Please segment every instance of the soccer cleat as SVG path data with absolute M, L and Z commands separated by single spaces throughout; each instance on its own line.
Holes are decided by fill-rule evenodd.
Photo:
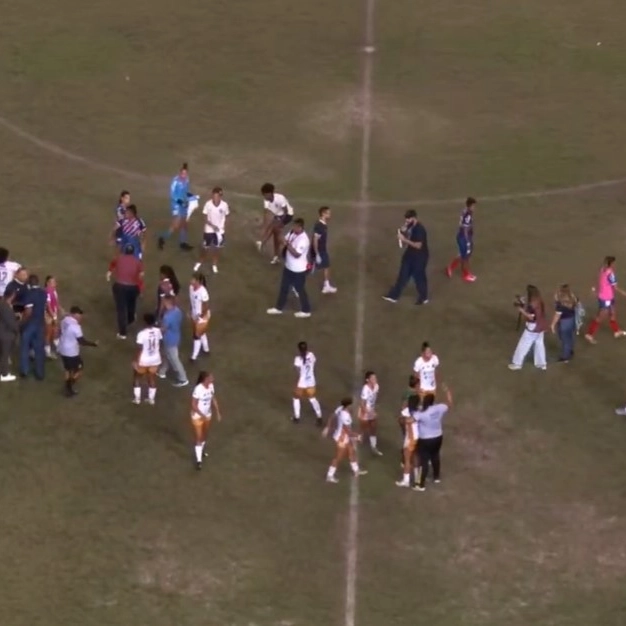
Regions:
M 198 461 L 196 461 L 195 465 L 195 469 L 198 471 L 202 470 L 202 462 Z
M 298 418 L 294 416 L 291 420 L 293 424 L 300 424 L 300 418 Z
M 116 338 L 122 340 L 126 340 L 128 336 L 117 333 Z
M 396 486 L 405 488 L 409 488 L 410 487 L 410 483 L 402 480 L 395 482 Z
M 382 299 L 388 302 L 395 303 L 397 303 L 397 300 L 387 296 L 383 296 Z
M 435 480 L 434 478 L 434 482 L 435 484 L 439 484 L 441 483 L 441 479 L 440 478 L 436 478 Z
M 626 416 L 626 406 L 625 406 L 615 410 L 615 414 L 619 416 Z
M 453 272 L 450 266 L 447 266 L 445 269 L 445 273 L 448 278 L 451 278 L 453 273 Z
M 179 388 L 184 387 L 189 385 L 189 381 L 187 380 L 183 381 L 178 381 L 174 383 L 173 382 L 173 386 Z
M 521 370 L 523 368 L 520 366 L 512 363 L 508 365 L 508 368 L 513 371 Z
M 587 334 L 586 333 L 585 338 L 590 344 L 594 344 L 594 346 L 597 342 L 595 338 L 591 334 Z
M 256 241 L 255 244 L 256 247 L 259 252 L 261 251 L 262 247 L 262 242 L 260 241 Z
M 184 251 L 189 251 L 193 249 L 193 246 L 185 242 L 186 243 L 181 243 L 179 246 L 180 249 Z
M 151 398 L 146 398 L 145 401 L 145 403 L 151 405 L 155 405 L 155 400 Z
M 274 256 L 269 263 L 273 265 L 281 263 L 280 262 L 280 260 L 278 256 Z
M 166 373 L 159 371 L 157 373 L 158 378 L 162 379 L 166 379 L 167 376 Z
M 374 446 L 371 450 L 372 454 L 376 456 L 383 456 L 383 453 L 375 447 Z
M 463 276 L 463 280 L 466 282 L 475 282 L 477 279 L 478 278 L 474 275 L 470 273 Z
M 339 482 L 336 476 L 327 476 L 326 478 L 326 482 L 335 484 Z
M 267 309 L 266 313 L 269 315 L 280 315 L 284 312 L 274 307 L 271 308 Z
M 198 262 L 194 264 L 193 269 L 194 272 L 198 272 L 199 271 L 201 267 L 201 263 L 199 262 Z
M 334 294 L 338 291 L 336 287 L 329 285 L 325 285 L 322 290 L 322 294 Z
M 311 317 L 311 313 L 310 312 L 306 312 L 300 311 L 294 313 L 294 317 L 299 318 L 309 318 Z
M 359 469 L 358 471 L 354 473 L 354 477 L 356 478 L 360 476 L 366 475 L 368 474 L 368 470 Z
M 157 246 L 159 250 L 163 250 L 165 245 L 165 240 L 164 238 L 160 236 L 158 239 L 157 244 Z
M 416 485 L 412 488 L 414 491 L 423 492 L 427 489 L 424 486 Z
M 429 303 L 429 300 L 427 299 L 423 300 L 418 300 L 415 304 L 418 306 L 424 305 Z
M 0 382 L 11 382 L 17 380 L 16 376 L 11 374 L 7 374 L 5 375 L 1 375 L 0 378 Z
M 617 338 L 621 338 L 625 336 L 626 336 L 626 331 L 622 330 L 621 330 L 614 332 L 614 337 Z
M 140 405 L 141 404 L 141 400 L 136 398 L 133 398 L 132 401 L 132 403 L 136 405 Z
M 218 266 L 216 265 L 212 265 L 212 270 L 214 274 L 217 274 L 218 272 Z

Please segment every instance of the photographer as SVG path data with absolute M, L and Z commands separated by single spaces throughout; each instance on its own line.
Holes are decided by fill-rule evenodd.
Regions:
M 512 360 L 508 367 L 512 370 L 520 370 L 528 353 L 533 349 L 535 367 L 543 370 L 547 369 L 544 339 L 544 334 L 548 327 L 545 314 L 545 306 L 538 288 L 533 285 L 528 285 L 526 298 L 517 295 L 514 305 L 518 310 L 525 327 L 516 347 Z
M 558 362 L 567 363 L 574 356 L 574 344 L 576 332 L 576 316 L 578 300 L 567 283 L 560 286 L 555 295 L 555 312 L 551 324 L 551 332 L 557 334 L 561 345 L 561 350 Z

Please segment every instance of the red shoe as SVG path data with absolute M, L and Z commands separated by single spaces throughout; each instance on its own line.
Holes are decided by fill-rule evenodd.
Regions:
M 478 278 L 474 275 L 470 273 L 463 275 L 463 280 L 467 282 L 475 282 L 477 279 Z

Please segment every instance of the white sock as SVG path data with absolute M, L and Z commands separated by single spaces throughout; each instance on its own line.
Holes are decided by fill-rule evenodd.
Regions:
M 208 338 L 206 334 L 203 334 L 200 339 L 201 343 L 202 350 L 205 352 L 209 352 L 209 345 Z
M 323 288 L 330 287 L 331 285 L 329 280 L 325 280 L 323 286 L 325 287 Z
M 154 401 L 156 397 L 157 389 L 156 387 L 149 387 L 148 392 L 148 398 L 153 401 Z
M 294 397 L 292 401 L 294 414 L 295 419 L 300 419 L 301 409 L 301 403 L 300 399 L 295 398 Z
M 331 465 L 328 470 L 327 474 L 327 478 L 331 478 L 335 476 L 336 471 L 336 467 L 335 467 Z
M 353 472 L 353 473 L 357 474 L 359 471 L 359 466 L 357 462 L 350 462 L 350 466 Z
M 196 460 L 198 463 L 202 462 L 202 457 L 204 444 L 199 444 L 201 445 L 195 445 L 195 449 L 194 447 L 195 452 Z
M 47 356 L 51 356 L 51 347 L 50 345 L 46 345 L 45 348 L 45 353 Z
M 53 343 L 56 349 L 57 348 L 58 348 L 59 343 L 59 339 L 57 338 L 56 337 L 53 341 Z
M 310 403 L 313 408 L 316 415 L 319 419 L 322 415 L 322 412 L 320 404 L 316 397 L 314 397 L 309 399 Z
M 404 473 L 403 476 L 402 482 L 405 484 L 409 484 L 410 480 L 410 474 L 408 473 Z
M 136 401 L 140 401 L 141 399 L 141 387 L 134 387 L 133 390 L 134 398 Z
M 417 466 L 414 470 L 414 479 L 416 483 L 419 482 L 419 469 Z
M 200 339 L 194 339 L 193 344 L 192 354 L 191 358 L 195 360 L 198 356 L 199 355 L 202 343 Z
M 373 449 L 377 449 L 377 437 L 375 436 L 371 436 L 369 437 L 370 447 Z

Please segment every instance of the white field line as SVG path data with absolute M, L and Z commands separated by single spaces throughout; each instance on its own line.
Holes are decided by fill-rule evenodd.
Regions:
M 355 303 L 354 370 L 355 383 L 357 390 L 362 379 L 364 364 L 365 288 L 366 274 L 366 258 L 370 207 L 369 194 L 372 123 L 373 81 L 374 27 L 375 0 L 363 0 L 365 9 L 362 66 L 361 95 L 362 125 L 359 196 L 355 204 L 358 239 Z M 359 497 L 359 478 L 353 478 L 350 484 L 346 548 L 346 578 L 344 626 L 355 626 L 356 620 L 358 561 Z
M 33 134 L 0 115 L 0 126 L 13 134 L 47 152 L 69 161 L 75 162 L 96 170 L 110 173 L 126 180 L 140 180 L 166 186 L 170 179 L 166 176 L 144 174 L 98 161 L 67 150 L 61 146 Z M 479 193 L 480 190 L 471 190 L 482 203 L 490 203 L 509 202 L 527 199 L 534 199 L 591 192 L 600 189 L 626 185 L 626 178 L 618 178 L 587 183 L 571 186 L 486 196 Z M 456 207 L 466 199 L 464 198 L 423 199 L 370 202 L 378 208 L 391 208 L 441 206 L 451 206 Z M 327 203 L 329 199 L 303 198 L 292 198 L 295 204 L 322 206 Z M 258 195 L 228 190 L 230 196 L 246 199 L 258 199 Z M 344 200 L 335 200 L 332 205 L 340 207 L 353 207 L 356 201 Z M 221 181 L 215 181 L 217 185 Z

